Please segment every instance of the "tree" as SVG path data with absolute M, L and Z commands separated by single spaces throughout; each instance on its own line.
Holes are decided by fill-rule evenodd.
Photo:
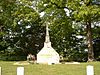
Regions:
M 44 26 L 42 26 L 41 20 L 39 15 L 34 9 L 32 6 L 33 5 L 31 0 L 30 1 L 28 0 L 13 0 L 7 1 L 9 0 L 3 0 L 0 4 L 3 7 L 0 10 L 1 15 L 0 16 L 1 16 L 0 23 L 1 28 L 0 28 L 2 32 L 0 35 L 2 35 L 2 37 L 0 36 L 1 40 L 0 38 L 0 46 L 1 46 L 3 47 L 0 47 L 1 53 L 2 54 L 5 56 L 7 56 L 7 59 L 10 59 L 11 57 L 12 56 L 16 56 L 14 59 L 15 60 L 17 60 L 19 59 L 16 59 L 18 55 L 19 56 L 20 56 L 19 60 L 22 56 L 26 56 L 21 59 L 25 58 L 23 59 L 25 59 L 28 53 L 32 53 L 32 54 L 36 55 L 37 52 L 42 48 L 43 44 L 44 43 L 40 43 L 43 42 L 44 32 L 45 31 Z
M 46 21 L 47 21 L 51 24 L 49 24 L 50 32 L 50 36 L 52 44 L 52 45 L 56 50 L 60 54 L 64 56 L 65 56 L 67 55 L 65 50 L 66 48 L 68 53 L 68 48 L 70 48 L 69 44 L 71 41 L 69 40 L 73 40 L 71 38 L 73 30 L 71 24 L 72 26 L 72 23 L 69 16 L 67 16 L 66 11 L 62 6 L 64 5 L 64 2 L 62 1 L 58 2 L 60 1 L 57 2 L 56 0 L 52 1 L 54 0 L 42 0 L 42 1 L 40 0 L 37 5 L 37 9 L 39 13 L 43 13 L 45 14 L 41 17 L 43 22 Z
M 83 27 L 87 29 L 85 29 L 86 31 L 87 38 L 88 54 L 88 61 L 93 61 L 94 59 L 93 47 L 92 40 L 92 35 L 91 26 L 93 23 L 98 21 L 99 20 L 100 20 L 99 16 L 100 14 L 100 10 L 98 5 L 93 5 L 93 1 L 91 0 L 86 0 L 88 1 L 84 0 L 62 0 L 64 1 L 60 0 L 41 0 L 43 1 L 39 1 L 38 4 L 39 12 L 45 12 L 45 15 L 44 16 L 48 15 L 49 16 L 49 20 L 53 19 L 52 20 L 51 22 L 53 21 L 58 17 L 58 18 L 64 16 L 62 15 L 66 14 L 66 12 L 59 16 L 60 15 L 56 15 L 58 14 L 63 12 L 63 10 L 67 9 L 65 10 L 69 10 L 67 12 L 69 11 L 69 16 L 65 15 L 65 16 L 70 18 L 74 23 L 77 22 L 81 22 L 79 23 L 85 26 Z M 60 12 L 58 13 L 57 12 L 60 10 Z M 53 15 L 54 13 L 55 15 Z M 56 18 L 54 18 L 55 16 Z
M 41 2 L 41 0 L 38 2 L 37 9 L 40 14 L 43 13 L 45 14 L 42 16 L 42 20 L 45 21 L 45 20 L 49 22 L 51 24 L 49 25 L 51 38 L 52 45 L 60 55 L 62 55 L 69 61 L 83 61 L 84 57 L 85 59 L 84 55 L 85 51 L 84 53 L 83 48 L 81 51 L 81 43 L 79 46 L 79 42 L 82 43 L 82 39 L 79 39 L 75 36 L 78 30 L 79 30 L 81 29 L 77 29 L 77 31 L 74 30 L 76 30 L 73 26 L 73 22 L 71 18 L 71 9 L 70 9 L 66 6 L 67 2 L 66 0 L 62 1 L 64 0 L 42 0 Z M 78 58 L 79 55 L 81 55 L 81 58 Z M 86 59 L 85 60 L 86 62 Z
M 15 6 L 14 2 L 16 1 L 14 0 L 9 0 L 11 1 L 6 0 L 0 1 L 0 49 L 2 52 L 3 49 L 5 53 L 5 48 L 6 50 L 9 45 L 9 43 L 5 40 L 4 35 L 5 37 L 8 33 L 8 32 L 7 28 L 11 27 L 12 22 L 12 18 L 10 18 L 11 16 L 11 11 L 14 6 Z M 12 7 L 11 8 L 11 6 L 12 6 Z M 1 54 L 2 54 L 3 53 L 1 53 Z
M 71 1 L 73 0 L 68 0 L 68 5 L 67 5 L 72 11 L 72 16 L 74 17 L 74 21 L 75 20 L 78 22 L 86 23 L 84 25 L 86 26 L 87 38 L 88 52 L 88 61 L 93 61 L 94 59 L 93 47 L 92 42 L 92 37 L 91 24 L 93 24 L 93 22 L 97 22 L 98 21 L 100 17 L 99 18 L 100 12 L 99 6 L 95 5 L 92 5 L 92 0 L 86 0 L 88 1 L 84 0 L 83 1 L 81 0 L 75 0 Z

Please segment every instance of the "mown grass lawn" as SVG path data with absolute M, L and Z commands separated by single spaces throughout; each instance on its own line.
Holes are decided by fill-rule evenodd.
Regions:
M 15 61 L 11 62 L 12 61 L 0 61 L 0 65 L 2 68 L 2 75 L 17 75 L 16 72 L 17 67 L 24 67 L 25 71 L 25 75 L 86 75 L 86 66 L 89 65 L 93 65 L 94 66 L 95 74 L 96 75 L 100 75 L 100 62 L 96 62 L 88 63 L 85 62 L 80 64 L 64 64 L 52 65 L 40 64 L 36 64 L 22 65 L 12 65 L 16 62 Z

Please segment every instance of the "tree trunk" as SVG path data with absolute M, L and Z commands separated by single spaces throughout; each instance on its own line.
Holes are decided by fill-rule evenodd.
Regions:
M 88 61 L 93 61 L 94 59 L 93 44 L 92 43 L 92 36 L 91 25 L 91 21 L 89 21 L 86 23 L 87 29 L 87 38 L 88 50 Z

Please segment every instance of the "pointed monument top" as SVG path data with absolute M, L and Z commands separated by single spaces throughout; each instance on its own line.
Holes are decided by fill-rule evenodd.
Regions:
M 45 42 L 48 42 L 46 43 L 50 42 L 49 32 L 48 25 L 46 22 L 46 31 Z

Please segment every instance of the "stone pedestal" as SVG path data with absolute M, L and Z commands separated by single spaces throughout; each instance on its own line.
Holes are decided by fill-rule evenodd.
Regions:
M 51 48 L 49 44 L 44 43 L 44 46 L 41 50 L 37 55 L 37 63 L 48 63 L 46 64 L 51 63 L 57 64 L 58 62 L 59 64 L 59 55 L 52 47 Z

